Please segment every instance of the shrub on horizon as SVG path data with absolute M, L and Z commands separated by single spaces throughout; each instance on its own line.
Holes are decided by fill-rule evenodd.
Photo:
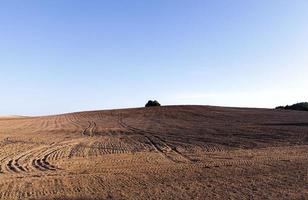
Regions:
M 153 100 L 149 100 L 146 104 L 145 107 L 150 107 L 161 106 L 161 105 L 157 100 L 151 101 Z

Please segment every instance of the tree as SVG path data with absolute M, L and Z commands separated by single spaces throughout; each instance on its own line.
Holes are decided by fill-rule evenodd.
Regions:
M 280 109 L 291 110 L 308 111 L 308 102 L 301 102 L 303 103 L 298 103 L 291 105 L 284 106 L 280 106 L 276 107 L 276 109 Z
M 161 105 L 158 101 L 154 100 L 155 101 L 150 100 L 146 103 L 145 107 L 150 107 L 161 106 Z

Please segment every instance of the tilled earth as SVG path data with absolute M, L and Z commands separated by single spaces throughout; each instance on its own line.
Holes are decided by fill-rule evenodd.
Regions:
M 201 106 L 170 106 L 162 107 L 84 112 L 52 116 L 20 118 L 0 118 L 0 199 L 132 199 L 274 199 L 308 199 L 308 112 L 271 110 L 265 109 L 229 108 Z

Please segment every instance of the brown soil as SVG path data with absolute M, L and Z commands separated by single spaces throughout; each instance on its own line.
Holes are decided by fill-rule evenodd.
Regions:
M 308 199 L 308 112 L 237 108 L 230 108 L 199 106 L 171 106 L 165 107 L 85 112 L 43 117 L 17 118 L 0 118 L 0 199 L 139 199 Z

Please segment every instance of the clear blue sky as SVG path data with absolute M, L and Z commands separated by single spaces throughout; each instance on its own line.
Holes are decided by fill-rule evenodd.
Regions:
M 294 103 L 298 101 L 308 101 L 308 55 L 308 0 L 302 0 L 183 0 L 157 0 L 153 1 L 135 0 L 92 0 L 88 1 L 68 0 L 23 0 L 17 1 L 0 1 L 0 83 L 1 99 L 0 114 L 40 115 L 85 110 L 143 106 L 148 99 L 157 99 L 163 104 L 200 104 L 259 107 L 273 107 L 277 105 Z

